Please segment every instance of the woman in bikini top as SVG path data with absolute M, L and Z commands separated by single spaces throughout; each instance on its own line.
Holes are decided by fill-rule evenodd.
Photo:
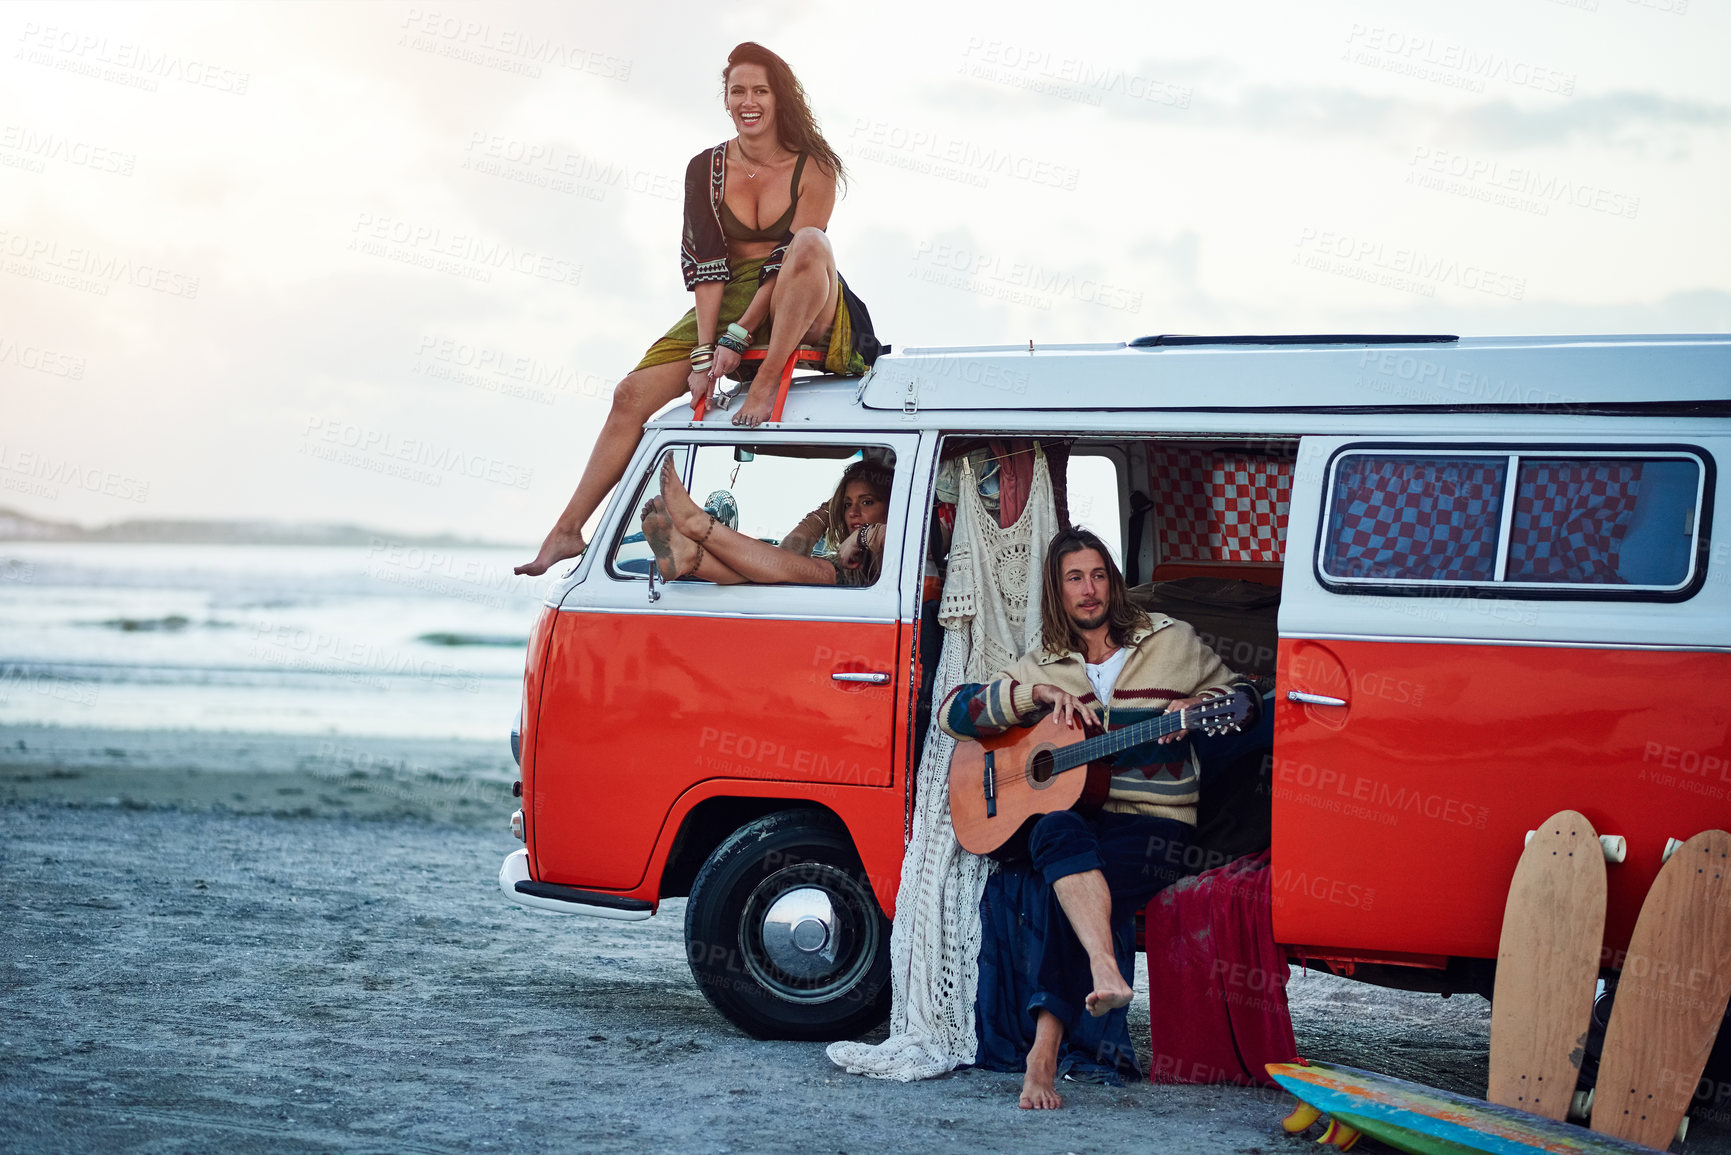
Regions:
M 790 203 L 784 213 L 771 224 L 759 229 L 750 228 L 739 219 L 724 199 L 719 207 L 719 218 L 724 235 L 729 242 L 768 242 L 784 247 L 794 238 L 791 227 L 798 206 L 800 181 L 808 155 L 801 151 L 795 160 L 789 187 Z
M 763 364 L 769 367 L 753 382 L 733 424 L 753 427 L 769 417 L 782 368 L 801 343 L 826 349 L 825 371 L 843 375 L 862 375 L 880 350 L 866 310 L 839 275 L 826 229 L 844 173 L 842 161 L 818 130 L 800 83 L 780 56 L 749 41 L 733 49 L 723 73 L 725 105 L 737 135 L 693 157 L 687 168 L 680 264 L 686 288 L 695 294 L 695 307 L 660 339 L 614 390 L 611 409 L 573 495 L 533 561 L 514 570 L 534 576 L 585 549 L 583 526 L 623 475 L 649 418 L 687 392 L 694 402 L 709 395 L 722 375 L 740 376 L 741 354 L 751 345 L 765 345 Z

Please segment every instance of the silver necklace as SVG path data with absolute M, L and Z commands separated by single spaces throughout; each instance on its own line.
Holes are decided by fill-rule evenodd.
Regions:
M 742 159 L 742 163 L 748 163 L 749 159 L 743 148 L 736 140 L 735 147 Z M 753 180 L 757 174 L 756 169 L 746 174 L 748 180 Z

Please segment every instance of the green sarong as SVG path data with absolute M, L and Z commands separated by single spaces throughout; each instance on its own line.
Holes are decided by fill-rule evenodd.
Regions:
M 867 367 L 863 357 L 853 347 L 853 332 L 844 294 L 838 291 L 836 312 L 828 342 L 824 370 L 829 373 L 847 376 L 863 376 Z M 756 295 L 760 281 L 760 271 L 767 257 L 730 265 L 730 278 L 724 288 L 717 323 L 718 332 L 723 332 L 728 324 L 737 322 Z M 689 359 L 698 337 L 695 306 L 663 337 L 653 344 L 635 368 L 640 369 Z M 730 377 L 736 380 L 746 380 L 757 371 L 759 362 L 744 362 Z M 771 324 L 767 318 L 752 336 L 756 346 L 767 345 Z

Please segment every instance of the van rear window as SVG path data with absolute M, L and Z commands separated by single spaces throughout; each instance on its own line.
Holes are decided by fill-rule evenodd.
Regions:
M 1417 449 L 1343 453 L 1334 462 L 1320 558 L 1324 578 L 1339 586 L 1483 585 L 1510 591 L 1590 587 L 1628 592 L 1680 590 L 1692 581 L 1704 467 L 1697 456 L 1630 453 L 1572 456 L 1555 453 L 1445 453 Z

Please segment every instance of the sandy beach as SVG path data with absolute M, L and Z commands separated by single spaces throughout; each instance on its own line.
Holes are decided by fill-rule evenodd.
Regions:
M 817 1044 L 754 1041 L 712 1011 L 691 980 L 681 948 L 683 900 L 669 901 L 650 922 L 628 925 L 536 914 L 507 904 L 496 891 L 497 864 L 511 850 L 508 757 L 501 744 L 370 742 L 300 737 L 11 728 L 0 730 L 0 888 L 8 929 L 0 944 L 7 1029 L 0 1043 L 0 1114 L 11 1150 L 438 1151 L 458 1150 L 921 1151 L 940 1150 L 1302 1152 L 1308 1145 L 1279 1131 L 1284 1095 L 1229 1087 L 1063 1087 L 1070 1109 L 1050 1114 L 1015 1109 L 1016 1076 L 970 1070 L 916 1085 L 875 1083 L 834 1069 Z M 1490 1013 L 1484 999 L 1401 994 L 1308 973 L 1289 986 L 1302 1053 L 1482 1093 Z M 1688 1151 L 1731 1151 L 1725 1122 L 1697 1118 Z M 1138 991 L 1131 1035 L 1146 1048 L 1147 993 Z
M 180 808 L 221 814 L 358 819 L 408 819 L 500 829 L 516 805 L 509 788 L 516 775 L 504 727 L 498 741 L 412 739 L 349 735 L 301 735 L 162 730 L 83 730 L 45 726 L 0 726 L 0 803 L 39 801 L 83 807 Z

